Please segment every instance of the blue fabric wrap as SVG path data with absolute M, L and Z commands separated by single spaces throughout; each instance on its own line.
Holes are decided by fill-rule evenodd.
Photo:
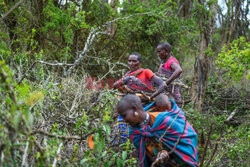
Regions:
M 141 128 L 137 126 L 131 127 L 129 129 L 129 135 L 131 140 L 137 149 L 140 162 L 139 162 L 141 167 L 146 167 L 148 166 L 146 158 L 146 142 L 149 142 L 150 139 L 155 139 L 156 142 L 159 143 L 159 138 L 164 134 L 166 129 L 173 123 L 171 127 L 165 135 L 162 142 L 164 147 L 171 151 L 180 135 L 182 136 L 174 152 L 175 155 L 185 162 L 191 166 L 198 166 L 197 138 L 197 134 L 192 127 L 187 121 L 185 126 L 185 121 L 186 119 L 184 113 L 180 109 L 175 103 L 175 102 L 170 99 L 172 104 L 172 111 L 166 111 L 161 113 L 156 117 L 152 127 L 148 125 Z M 173 122 L 178 113 L 180 113 L 175 121 Z M 186 128 L 183 134 L 182 134 L 184 127 Z

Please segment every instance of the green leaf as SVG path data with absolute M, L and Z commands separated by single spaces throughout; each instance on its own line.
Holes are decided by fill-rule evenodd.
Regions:
M 126 160 L 127 156 L 127 151 L 123 151 L 122 154 L 122 159 L 125 160 Z
M 86 158 L 85 158 L 81 160 L 80 165 L 82 165 L 89 160 Z
M 116 161 L 117 167 L 121 167 L 122 165 L 122 161 L 118 156 L 118 159 Z

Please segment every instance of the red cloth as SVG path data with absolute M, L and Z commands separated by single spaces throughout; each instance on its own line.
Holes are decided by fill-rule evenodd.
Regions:
M 174 62 L 178 64 L 179 64 L 178 60 L 174 57 L 172 57 L 162 66 L 167 70 L 168 70 L 172 71 L 171 64 Z
M 147 69 L 143 69 L 143 71 L 135 77 L 139 79 L 140 79 L 141 82 L 147 85 L 147 87 L 151 89 L 152 91 L 153 89 L 153 87 L 151 81 L 152 77 L 155 75 L 151 70 Z M 130 72 L 131 71 L 127 72 L 124 76 L 127 76 L 133 74 Z

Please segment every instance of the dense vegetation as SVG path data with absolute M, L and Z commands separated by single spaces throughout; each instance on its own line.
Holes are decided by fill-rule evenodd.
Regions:
M 249 87 L 247 83 L 249 79 L 250 46 L 249 41 L 249 0 L 221 0 L 222 5 L 216 0 L 180 0 L 176 1 L 168 0 L 125 0 L 121 1 L 115 0 L 63 0 L 0 0 L 0 116 L 0 166 L 68 166 L 137 166 L 137 160 L 132 156 L 133 146 L 128 142 L 121 145 L 112 145 L 111 133 L 117 117 L 115 110 L 118 97 L 106 82 L 114 81 L 110 78 L 119 78 L 128 70 L 127 61 L 129 53 L 136 51 L 143 55 L 143 67 L 156 72 L 160 61 L 156 54 L 155 49 L 158 43 L 162 41 L 168 41 L 173 47 L 173 53 L 183 67 L 182 81 L 190 86 L 189 90 L 182 90 L 184 100 L 191 99 L 191 103 L 182 107 L 189 121 L 195 129 L 199 137 L 199 160 L 200 166 L 248 166 L 249 162 Z M 95 147 L 91 150 L 86 142 L 91 134 L 95 134 Z M 89 89 L 89 77 L 95 77 L 96 89 Z

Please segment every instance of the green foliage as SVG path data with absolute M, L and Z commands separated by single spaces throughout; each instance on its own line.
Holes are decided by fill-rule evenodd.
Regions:
M 114 69 L 105 77 L 112 78 L 120 76 L 127 71 L 127 54 L 136 51 L 143 54 L 143 67 L 156 71 L 159 63 L 155 50 L 158 43 L 162 41 L 168 41 L 173 47 L 172 52 L 179 61 L 183 69 L 183 78 L 191 83 L 193 76 L 193 65 L 199 50 L 200 31 L 207 31 L 206 27 L 199 27 L 200 18 L 208 24 L 208 19 L 213 14 L 210 9 L 218 1 L 208 0 L 197 3 L 189 4 L 188 14 L 184 18 L 185 3 L 182 7 L 184 1 L 175 1 L 171 0 L 159 1 L 124 0 L 120 5 L 117 0 L 112 6 L 106 1 L 100 0 L 66 1 L 60 4 L 61 1 L 47 0 L 49 1 L 28 1 L 19 5 L 0 25 L 0 59 L 5 61 L 7 65 L 1 62 L 0 75 L 4 70 L 7 74 L 7 79 L 0 82 L 0 151 L 1 155 L 0 166 L 21 166 L 24 153 L 27 143 L 29 143 L 27 151 L 29 166 L 51 166 L 56 157 L 58 166 L 138 166 L 138 161 L 132 155 L 135 149 L 130 142 L 117 146 L 112 145 L 111 135 L 116 119 L 115 107 L 118 97 L 106 90 L 101 91 L 85 89 L 85 75 L 101 77 L 107 73 L 108 69 Z M 219 82 L 220 75 L 211 75 L 208 80 L 205 105 L 203 113 L 193 110 L 193 104 L 189 104 L 184 110 L 187 118 L 199 135 L 199 144 L 201 140 L 201 133 L 207 138 L 211 123 L 213 128 L 205 162 L 207 162 L 212 154 L 214 146 L 219 143 L 219 148 L 210 166 L 240 166 L 246 162 L 249 149 L 247 143 L 249 131 L 248 125 L 244 124 L 237 127 L 245 118 L 247 109 L 246 104 L 247 91 L 238 89 L 236 93 L 227 88 L 224 83 Z M 217 27 L 213 37 L 213 41 L 205 52 L 211 59 L 216 58 L 217 69 L 221 69 L 224 73 L 223 78 L 226 82 L 248 78 L 249 44 L 245 38 L 240 38 L 232 42 L 227 50 L 224 46 L 221 53 L 216 57 L 223 36 L 219 33 L 222 29 Z M 74 63 L 85 45 L 91 29 L 102 26 L 92 44 L 88 49 L 88 54 L 84 55 L 84 60 L 72 71 L 75 75 L 65 78 L 60 75 L 70 67 L 68 66 L 53 66 L 37 63 L 30 69 L 35 60 L 51 62 Z M 236 108 L 240 108 L 240 113 L 237 117 L 243 117 L 235 127 L 229 127 L 224 123 L 229 114 Z M 0 0 L 0 15 L 3 16 L 17 1 Z M 91 133 L 95 138 L 95 145 L 93 150 L 88 147 L 87 140 Z M 53 136 L 35 133 L 37 129 L 43 130 Z M 79 136 L 81 140 L 74 140 L 62 139 L 66 137 Z M 199 154 L 201 157 L 205 147 L 199 147 Z M 113 20 L 117 20 L 111 25 L 101 26 Z M 21 83 L 16 83 L 28 72 Z M 61 152 L 57 153 L 59 147 L 62 143 Z M 12 91 L 17 102 L 13 102 Z M 110 29 L 115 30 L 109 36 Z
M 35 104 L 43 100 L 43 92 L 35 92 L 31 95 L 28 94 L 32 91 L 32 87 L 28 84 L 24 82 L 20 85 L 15 84 L 17 83 L 12 79 L 13 73 L 6 64 L 2 60 L 0 63 L 0 74 L 1 78 L 0 91 L 1 98 L 0 113 L 1 117 L 0 126 L 0 134 L 1 138 L 0 145 L 4 149 L 1 155 L 5 155 L 3 160 L 3 164 L 7 164 L 13 161 L 13 166 L 16 162 L 16 157 L 14 152 L 14 146 L 19 148 L 23 146 L 22 144 L 19 144 L 20 140 L 25 133 L 27 133 L 32 129 L 34 121 L 34 117 L 31 111 Z M 20 141 L 25 143 L 28 141 Z
M 224 45 L 221 52 L 218 56 L 216 62 L 217 67 L 221 69 L 225 70 L 226 74 L 224 74 L 224 78 L 228 81 L 238 81 L 244 77 L 248 78 L 249 80 L 250 75 L 248 71 L 249 71 L 250 53 L 250 45 L 246 40 L 244 37 L 240 37 L 240 38 L 233 41 L 227 50 L 226 45 Z
M 74 3 L 70 3 L 70 8 L 66 9 L 67 10 L 61 9 L 55 6 L 52 0 L 50 0 L 48 4 L 44 9 L 43 12 L 45 15 L 45 26 L 41 28 L 42 32 L 47 33 L 51 31 L 55 32 L 49 35 L 49 38 L 55 38 L 53 37 L 59 38 L 63 38 L 66 45 L 67 44 L 73 44 L 74 34 L 74 30 L 83 29 L 89 28 L 85 21 L 85 12 L 83 11 L 78 11 L 78 10 Z

